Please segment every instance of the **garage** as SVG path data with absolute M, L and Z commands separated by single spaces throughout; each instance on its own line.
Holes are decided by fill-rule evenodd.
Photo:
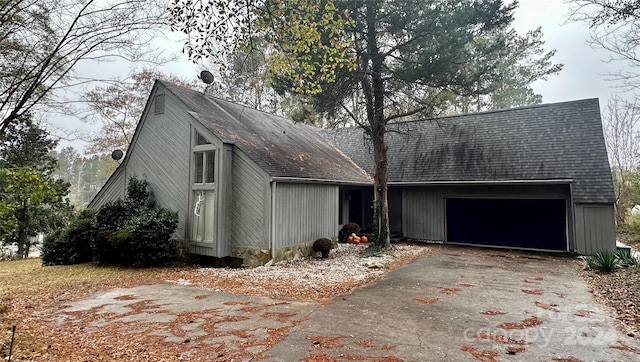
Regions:
M 446 241 L 449 242 L 507 247 L 567 251 L 567 212 L 565 199 L 528 199 L 524 198 L 512 199 L 490 198 L 446 198 Z

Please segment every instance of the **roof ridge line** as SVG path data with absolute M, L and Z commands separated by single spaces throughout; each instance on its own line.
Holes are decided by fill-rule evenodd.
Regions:
M 596 100 L 598 103 L 600 98 L 595 97 L 591 98 L 585 98 L 573 100 L 558 102 L 537 104 L 528 106 L 522 106 L 518 107 L 485 111 L 479 112 L 450 115 L 439 117 L 423 118 L 387 123 L 387 125 L 392 125 L 412 123 L 431 121 L 448 120 L 463 117 L 492 114 L 539 108 L 543 108 L 553 106 L 558 106 L 573 103 L 591 101 Z M 348 127 L 344 127 L 328 129 L 330 131 L 335 131 L 362 128 L 361 126 L 350 126 Z

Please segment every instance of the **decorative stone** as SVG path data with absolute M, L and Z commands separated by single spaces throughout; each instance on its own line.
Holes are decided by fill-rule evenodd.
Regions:
M 270 250 L 235 246 L 231 246 L 231 256 L 243 259 L 243 264 L 241 265 L 248 267 L 255 267 L 265 265 L 271 265 L 280 261 L 297 260 L 313 255 L 312 242 L 306 242 L 292 245 L 276 249 L 272 257 Z M 337 241 L 335 238 L 331 240 L 334 249 L 337 245 Z
M 382 269 L 386 267 L 381 263 L 377 261 L 373 260 L 369 260 L 365 265 L 369 268 L 375 269 L 376 268 Z
M 243 259 L 243 266 L 248 267 L 255 267 L 264 265 L 271 260 L 271 255 L 270 250 L 266 249 L 262 249 L 241 247 L 232 247 L 232 256 Z

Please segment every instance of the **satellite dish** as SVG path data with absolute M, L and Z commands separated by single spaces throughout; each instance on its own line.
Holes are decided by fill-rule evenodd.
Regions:
M 123 151 L 119 149 L 115 150 L 111 153 L 111 155 L 112 159 L 118 161 L 116 160 L 120 160 L 123 156 Z
M 206 84 L 210 84 L 213 82 L 214 78 L 212 73 L 206 70 L 203 70 L 200 74 L 199 78 Z

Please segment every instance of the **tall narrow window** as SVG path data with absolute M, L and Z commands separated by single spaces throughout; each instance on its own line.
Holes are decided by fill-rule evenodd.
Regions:
M 193 169 L 192 200 L 192 207 L 193 213 L 190 220 L 191 226 L 191 236 L 193 240 L 199 243 L 216 243 L 216 225 L 218 225 L 217 212 L 216 170 L 216 146 L 208 139 L 196 131 L 194 131 L 192 141 L 193 145 L 192 150 Z

